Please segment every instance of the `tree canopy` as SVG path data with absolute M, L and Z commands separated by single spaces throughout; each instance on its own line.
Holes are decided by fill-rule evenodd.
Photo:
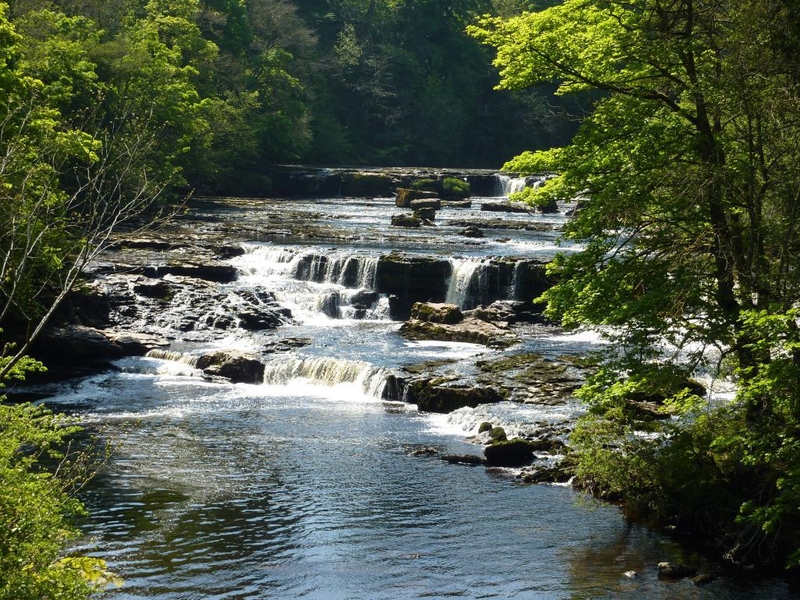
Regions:
M 520 154 L 504 168 L 525 173 L 552 172 L 558 176 L 527 194 L 527 200 L 580 199 L 580 210 L 566 235 L 583 246 L 581 253 L 561 256 L 552 265 L 561 282 L 546 295 L 550 312 L 568 326 L 597 325 L 619 343 L 620 357 L 606 363 L 582 392 L 594 409 L 575 434 L 582 457 L 579 472 L 589 486 L 625 497 L 630 508 L 718 537 L 730 559 L 743 563 L 789 558 L 790 564 L 798 564 L 800 465 L 800 340 L 797 323 L 800 253 L 797 213 L 800 199 L 800 104 L 795 16 L 783 0 L 706 3 L 692 0 L 636 0 L 632 2 L 567 0 L 553 7 L 506 19 L 486 17 L 470 32 L 496 49 L 502 88 L 515 89 L 549 81 L 561 95 L 594 92 L 595 104 L 570 146 Z M 737 400 L 722 404 L 700 399 L 685 377 L 700 370 L 736 378 Z M 644 396 L 664 402 L 661 411 L 684 415 L 683 422 L 644 423 L 634 401 Z M 643 428 L 661 435 L 643 437 Z

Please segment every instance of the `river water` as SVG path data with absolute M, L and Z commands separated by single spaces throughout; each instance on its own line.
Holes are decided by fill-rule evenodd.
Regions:
M 780 599 L 794 597 L 783 580 L 750 583 L 724 575 L 705 587 L 658 580 L 657 563 L 666 560 L 689 561 L 712 573 L 716 565 L 681 548 L 662 535 L 624 521 L 618 508 L 592 499 L 563 485 L 523 485 L 512 472 L 446 463 L 440 454 L 481 454 L 483 448 L 467 441 L 484 419 L 505 426 L 512 435 L 551 423 L 571 422 L 582 410 L 575 400 L 550 406 L 503 403 L 439 415 L 421 413 L 412 405 L 380 399 L 385 375 L 403 366 L 430 360 L 452 359 L 452 368 L 468 372 L 476 359 L 501 353 L 471 344 L 408 341 L 398 336 L 399 323 L 390 319 L 384 296 L 359 313 L 351 301 L 355 290 L 374 286 L 374 262 L 389 251 L 445 258 L 453 265 L 446 298 L 466 306 L 477 301 L 482 266 L 489 257 L 548 258 L 556 249 L 556 229 L 566 215 L 503 215 L 505 223 L 538 222 L 543 230 L 492 229 L 476 198 L 471 209 L 441 210 L 435 229 L 401 230 L 387 226 L 395 209 L 391 199 L 336 199 L 199 203 L 178 230 L 185 236 L 217 235 L 243 246 L 245 254 L 229 260 L 239 271 L 238 280 L 218 287 L 233 297 L 245 290 L 268 289 L 294 319 L 277 330 L 254 332 L 236 328 L 183 331 L 179 328 L 180 298 L 157 315 L 144 315 L 137 329 L 170 337 L 174 354 L 120 359 L 115 370 L 57 385 L 47 403 L 74 413 L 116 448 L 113 458 L 84 495 L 91 513 L 81 549 L 103 558 L 126 582 L 107 596 L 116 599 L 281 599 L 526 598 Z M 192 357 L 215 348 L 259 352 L 266 344 L 299 337 L 305 341 L 289 352 L 269 355 L 264 384 L 234 384 L 208 380 L 193 365 Z M 579 354 L 603 347 L 593 336 L 542 329 L 527 334 L 523 348 L 547 354 Z M 458 235 L 463 220 L 483 221 L 486 237 L 475 241 Z

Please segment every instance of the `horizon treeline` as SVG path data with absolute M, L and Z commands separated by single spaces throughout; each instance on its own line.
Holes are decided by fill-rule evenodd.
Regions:
M 520 151 L 565 145 L 576 131 L 581 102 L 556 98 L 548 86 L 519 91 L 496 91 L 499 78 L 486 48 L 465 34 L 465 28 L 481 14 L 511 15 L 549 3 L 526 0 L 304 0 L 17 0 L 8 3 L 7 17 L 19 37 L 17 69 L 45 84 L 40 92 L 72 127 L 113 123 L 134 117 L 157 132 L 151 165 L 154 175 L 202 193 L 269 194 L 265 167 L 278 163 L 338 165 L 477 167 L 497 168 Z

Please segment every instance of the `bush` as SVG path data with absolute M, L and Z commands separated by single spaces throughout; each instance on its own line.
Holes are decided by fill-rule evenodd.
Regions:
M 468 198 L 471 194 L 471 187 L 469 183 L 460 179 L 451 177 L 442 179 L 441 186 L 443 196 L 450 198 Z
M 119 582 L 106 571 L 104 560 L 86 557 L 62 557 L 64 544 L 79 537 L 80 532 L 72 523 L 73 518 L 86 514 L 82 503 L 75 498 L 75 492 L 85 483 L 92 468 L 92 462 L 88 453 L 71 451 L 69 440 L 80 430 L 66 419 L 43 408 L 29 405 L 0 405 L 0 600 L 82 600 L 110 583 Z M 56 469 L 45 468 L 48 463 L 56 465 Z

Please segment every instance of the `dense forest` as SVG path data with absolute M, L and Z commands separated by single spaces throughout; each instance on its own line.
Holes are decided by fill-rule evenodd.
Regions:
M 158 133 L 153 159 L 176 181 L 197 191 L 215 193 L 269 193 L 269 182 L 263 176 L 265 165 L 276 162 L 298 162 L 311 164 L 473 166 L 497 167 L 520 151 L 564 144 L 574 132 L 577 106 L 552 99 L 552 87 L 500 93 L 493 90 L 499 79 L 490 65 L 490 54 L 463 30 L 480 13 L 510 14 L 525 8 L 527 3 L 483 0 L 396 2 L 241 0 L 122 1 L 106 2 L 21 0 L 9 3 L 7 17 L 20 37 L 14 63 L 21 72 L 42 82 L 36 98 L 47 102 L 75 127 L 107 128 L 110 124 L 134 120 Z

